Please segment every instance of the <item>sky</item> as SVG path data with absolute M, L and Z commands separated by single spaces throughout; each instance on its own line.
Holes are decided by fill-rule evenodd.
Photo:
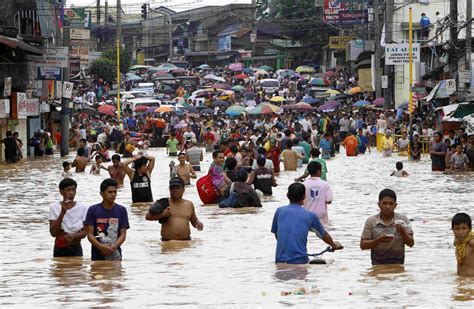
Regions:
M 176 11 L 182 11 L 201 7 L 209 5 L 224 5 L 234 3 L 251 3 L 251 0 L 122 0 L 122 7 L 125 12 L 131 11 L 138 12 L 140 11 L 140 6 L 144 3 L 149 3 L 152 8 L 162 6 L 164 6 Z M 66 6 L 68 7 L 72 4 L 76 7 L 90 6 L 94 7 L 96 4 L 96 0 L 67 0 Z M 109 6 L 116 6 L 116 0 L 108 0 Z M 101 0 L 101 6 L 105 5 L 105 0 Z

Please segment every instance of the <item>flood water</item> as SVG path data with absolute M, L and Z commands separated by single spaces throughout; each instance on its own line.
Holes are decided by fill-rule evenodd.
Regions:
M 474 216 L 474 175 L 438 175 L 432 173 L 428 159 L 415 163 L 402 159 L 410 176 L 402 179 L 388 176 L 400 157 L 384 158 L 377 153 L 349 158 L 342 155 L 328 162 L 328 179 L 333 189 L 334 199 L 329 211 L 331 235 L 345 246 L 344 250 L 325 254 L 328 265 L 289 266 L 283 267 L 274 264 L 275 239 L 270 229 L 275 208 L 287 203 L 286 190 L 294 178 L 304 172 L 282 172 L 272 200 L 264 202 L 262 209 L 220 209 L 216 206 L 202 206 L 194 186 L 186 188 L 185 198 L 193 201 L 199 218 L 204 224 L 204 231 L 192 230 L 192 242 L 161 242 L 159 222 L 144 221 L 146 208 L 131 207 L 131 196 L 127 178 L 125 188 L 120 189 L 117 202 L 128 208 L 130 227 L 123 248 L 124 261 L 120 262 L 90 262 L 90 244 L 83 239 L 84 259 L 52 258 L 53 238 L 49 235 L 48 212 L 50 203 L 59 198 L 58 184 L 61 179 L 61 157 L 34 159 L 14 165 L 0 165 L 0 307 L 15 306 L 53 307 L 64 306 L 82 307 L 99 306 L 129 307 L 150 306 L 258 306 L 271 307 L 321 305 L 331 307 L 359 304 L 366 306 L 421 306 L 425 307 L 472 306 L 474 299 L 474 279 L 457 278 L 450 219 L 456 212 L 465 211 Z M 394 189 L 398 196 L 398 210 L 413 220 L 415 247 L 406 249 L 405 267 L 384 266 L 371 267 L 370 252 L 359 250 L 360 237 L 366 217 L 378 213 L 377 200 L 379 191 L 386 187 Z M 78 183 L 76 199 L 88 205 L 100 202 L 99 183 L 109 175 L 103 170 L 101 177 L 84 174 L 73 177 Z M 153 149 L 150 153 L 158 158 L 152 177 L 154 199 L 167 196 L 168 164 L 164 149 Z M 327 246 L 311 233 L 308 246 L 309 252 L 319 252 Z M 206 154 L 203 171 L 210 165 L 210 155 Z M 305 295 L 293 295 L 302 288 L 309 292 Z M 293 292 L 284 297 L 281 292 Z

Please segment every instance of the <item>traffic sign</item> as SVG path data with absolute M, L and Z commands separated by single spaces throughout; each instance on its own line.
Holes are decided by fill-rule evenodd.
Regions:
M 65 98 L 71 99 L 72 98 L 73 84 L 72 82 L 65 82 L 64 81 L 63 86 L 62 96 Z

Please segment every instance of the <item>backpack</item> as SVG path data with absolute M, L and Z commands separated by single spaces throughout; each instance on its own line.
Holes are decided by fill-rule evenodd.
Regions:
M 238 198 L 238 193 L 234 191 L 234 183 L 232 183 L 228 197 L 223 200 L 219 203 L 219 208 L 234 208 L 237 206 Z
M 212 204 L 217 202 L 219 198 L 220 194 L 217 191 L 212 182 L 212 174 L 210 170 L 209 173 L 206 175 L 197 180 L 196 185 L 199 196 L 201 200 L 204 204 Z

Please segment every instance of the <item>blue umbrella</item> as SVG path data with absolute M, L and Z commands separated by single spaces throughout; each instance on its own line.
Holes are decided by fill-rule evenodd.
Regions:
M 230 107 L 224 112 L 228 115 L 231 116 L 239 116 L 241 114 L 245 111 L 245 108 L 241 106 L 235 105 Z
M 310 104 L 316 104 L 320 102 L 321 100 L 311 97 L 308 96 L 303 98 L 303 102 Z
M 364 100 L 360 100 L 356 102 L 351 106 L 356 107 L 361 107 L 371 104 L 371 102 Z
M 253 74 L 253 70 L 248 68 L 244 68 L 242 71 L 243 73 L 248 74 Z

